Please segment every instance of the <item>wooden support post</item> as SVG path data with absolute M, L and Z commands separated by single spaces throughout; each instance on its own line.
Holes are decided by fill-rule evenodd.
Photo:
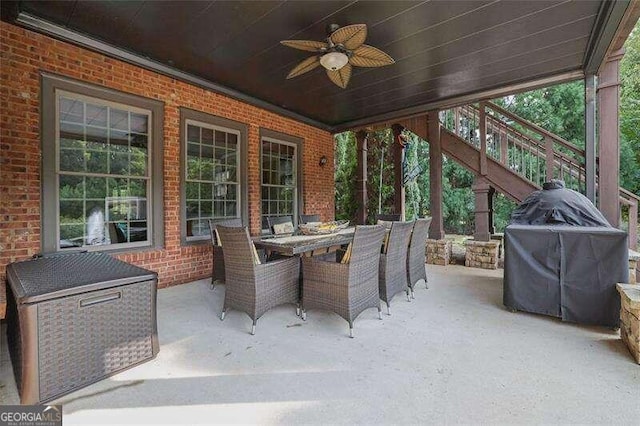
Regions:
M 631 200 L 629 207 L 629 225 L 628 232 L 629 244 L 629 248 L 633 250 L 637 250 L 638 248 L 638 202 L 635 200 Z
M 619 137 L 619 64 L 624 54 L 624 49 L 612 53 L 608 58 L 599 76 L 598 83 L 599 155 L 598 204 L 601 212 L 613 227 L 619 227 L 620 221 L 619 182 L 619 158 L 620 154 Z
M 479 241 L 490 241 L 491 237 L 490 224 L 490 216 L 491 214 L 489 198 L 490 192 L 490 186 L 485 177 L 477 176 L 472 187 L 475 197 L 475 225 L 474 240 Z
M 439 240 L 444 238 L 444 230 L 442 210 L 442 150 L 440 136 L 440 124 L 437 110 L 428 111 L 428 132 L 430 173 L 430 210 L 432 218 L 431 226 L 429 232 L 429 238 Z
M 490 187 L 488 195 L 489 220 L 489 234 L 491 235 L 495 234 L 494 215 L 494 200 L 495 192 L 496 192 L 494 187 Z
M 392 149 L 394 169 L 394 213 L 400 214 L 400 219 L 404 221 L 405 215 L 405 190 L 403 182 L 404 177 L 403 168 L 404 152 L 402 134 L 404 127 L 398 124 L 394 124 L 392 127 L 393 139 L 393 145 Z
M 544 135 L 545 151 L 545 181 L 550 181 L 555 178 L 553 172 L 554 166 L 553 141 L 550 137 L 549 137 Z M 558 177 L 561 178 L 561 176 Z
M 356 191 L 356 199 L 358 206 L 356 217 L 357 224 L 361 224 L 363 225 L 367 223 L 367 205 L 368 201 L 367 194 L 367 132 L 363 131 L 359 131 L 355 133 L 357 145 L 357 150 Z
M 589 75 L 585 77 L 585 189 L 587 198 L 596 204 L 596 92 L 596 75 Z
M 479 114 L 480 152 L 480 162 L 479 169 L 482 176 L 487 176 L 487 158 L 486 129 L 486 102 L 480 102 L 479 107 Z
M 501 152 L 500 157 L 501 164 L 507 167 L 508 167 L 508 134 L 506 128 L 504 128 L 504 133 L 503 131 L 503 127 L 501 124 L 500 129 L 500 148 Z

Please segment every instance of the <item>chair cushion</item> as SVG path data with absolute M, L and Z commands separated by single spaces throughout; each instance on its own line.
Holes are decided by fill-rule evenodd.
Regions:
M 274 234 L 278 235 L 283 234 L 290 234 L 294 232 L 293 222 L 286 222 L 284 223 L 278 224 L 274 224 L 273 227 Z

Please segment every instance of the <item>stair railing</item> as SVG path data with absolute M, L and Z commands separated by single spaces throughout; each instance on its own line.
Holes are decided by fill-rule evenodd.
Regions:
M 480 151 L 481 159 L 481 174 L 483 162 L 488 156 L 538 187 L 550 179 L 562 179 L 569 188 L 585 194 L 586 185 L 585 150 L 535 124 L 531 123 L 495 104 L 488 102 L 481 102 L 440 111 L 440 121 L 444 127 Z M 638 228 L 638 208 L 640 204 L 640 197 L 620 187 L 620 197 L 621 209 L 628 209 L 629 221 L 629 246 L 633 249 L 637 248 Z

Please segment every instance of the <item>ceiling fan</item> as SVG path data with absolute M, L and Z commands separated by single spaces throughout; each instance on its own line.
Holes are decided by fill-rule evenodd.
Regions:
M 321 65 L 325 68 L 329 79 L 339 87 L 344 88 L 348 85 L 352 72 L 352 66 L 365 67 L 379 67 L 395 63 L 394 59 L 384 52 L 374 47 L 364 44 L 367 34 L 367 24 L 357 24 L 341 27 L 336 24 L 331 24 L 327 26 L 327 35 L 326 41 L 299 40 L 284 40 L 279 43 L 300 50 L 314 52 L 318 54 L 304 60 L 292 69 L 287 76 L 287 80 L 296 77 L 312 70 Z

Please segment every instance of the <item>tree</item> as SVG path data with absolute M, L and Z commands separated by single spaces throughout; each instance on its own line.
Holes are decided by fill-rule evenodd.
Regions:
M 622 83 L 620 101 L 620 134 L 621 138 L 620 167 L 621 186 L 639 195 L 640 195 L 640 22 L 638 22 L 624 45 L 626 52 L 620 64 L 620 79 Z

